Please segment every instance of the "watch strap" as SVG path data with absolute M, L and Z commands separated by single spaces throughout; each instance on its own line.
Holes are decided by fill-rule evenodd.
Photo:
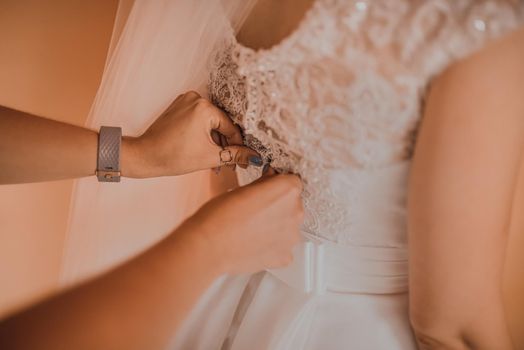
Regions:
M 99 182 L 120 182 L 120 156 L 121 148 L 122 132 L 120 127 L 113 127 L 101 126 L 99 134 L 97 168 L 96 174 Z

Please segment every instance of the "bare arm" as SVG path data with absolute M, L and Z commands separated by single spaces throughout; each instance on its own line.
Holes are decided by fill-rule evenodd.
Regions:
M 410 308 L 411 320 L 421 349 L 512 349 L 502 304 L 501 285 L 507 232 L 513 195 L 524 139 L 524 30 L 491 45 L 482 52 L 453 67 L 437 80 L 431 90 L 415 153 L 410 183 L 409 208 L 410 275 Z
M 97 143 L 98 134 L 94 131 L 48 119 L 41 118 L 22 112 L 13 110 L 0 106 L 0 127 L 1 133 L 0 154 L 0 183 L 19 183 L 82 177 L 94 175 L 96 169 Z M 126 166 L 129 152 L 128 143 L 123 142 L 123 162 L 122 166 Z
M 201 294 L 215 278 L 224 273 L 247 273 L 286 265 L 290 262 L 292 247 L 299 239 L 299 227 L 302 217 L 300 179 L 291 175 L 278 175 L 221 196 L 208 203 L 165 240 L 143 254 L 109 273 L 12 316 L 0 322 L 0 349 L 158 349 L 166 347 L 179 326 Z
M 216 130 L 224 135 L 228 141 L 234 163 L 244 166 L 255 163 L 249 161 L 250 157 L 257 157 L 257 153 L 243 146 L 240 132 L 225 114 L 194 92 L 189 92 L 178 97 L 162 116 L 158 118 L 144 134 L 138 137 L 124 137 L 122 142 L 121 165 L 122 176 L 142 178 L 158 176 L 177 175 L 220 165 L 219 151 L 222 149 L 214 143 L 210 135 L 212 130 Z M 0 106 L 0 184 L 46 181 L 89 176 L 95 174 L 97 153 L 98 133 L 92 130 L 43 118 Z
M 52 298 L 0 322 L 0 348 L 11 349 L 155 349 L 163 348 L 198 297 L 220 272 L 219 265 L 220 261 L 197 241 L 178 239 L 171 237 L 139 257 L 103 276 Z M 185 235 L 190 228 L 185 228 L 174 235 Z

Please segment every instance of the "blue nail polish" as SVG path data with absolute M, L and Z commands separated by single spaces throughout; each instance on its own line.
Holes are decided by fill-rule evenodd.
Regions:
M 250 165 L 257 166 L 257 167 L 261 167 L 263 165 L 263 161 L 261 157 L 253 155 L 251 156 L 249 156 L 248 160 Z

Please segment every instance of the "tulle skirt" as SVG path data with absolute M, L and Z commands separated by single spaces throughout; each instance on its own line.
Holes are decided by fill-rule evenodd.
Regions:
M 384 294 L 328 293 L 320 295 L 307 294 L 289 286 L 268 272 L 263 274 L 257 287 L 247 299 L 245 291 L 253 279 L 247 276 L 221 278 L 207 291 L 181 329 L 173 342 L 172 349 L 182 349 L 283 350 L 351 349 L 362 350 L 371 349 L 404 350 L 417 349 L 408 319 L 408 293 Z M 243 316 L 238 318 L 239 311 Z

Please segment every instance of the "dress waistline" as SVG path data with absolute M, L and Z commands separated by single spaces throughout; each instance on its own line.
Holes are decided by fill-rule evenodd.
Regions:
M 333 293 L 341 294 L 348 293 L 384 294 L 407 292 L 408 287 L 408 260 L 407 247 L 379 247 L 340 245 L 330 241 L 325 241 L 306 232 L 302 232 L 306 240 L 295 247 L 293 263 L 284 268 L 268 270 L 270 273 L 290 286 L 306 293 L 318 294 Z

